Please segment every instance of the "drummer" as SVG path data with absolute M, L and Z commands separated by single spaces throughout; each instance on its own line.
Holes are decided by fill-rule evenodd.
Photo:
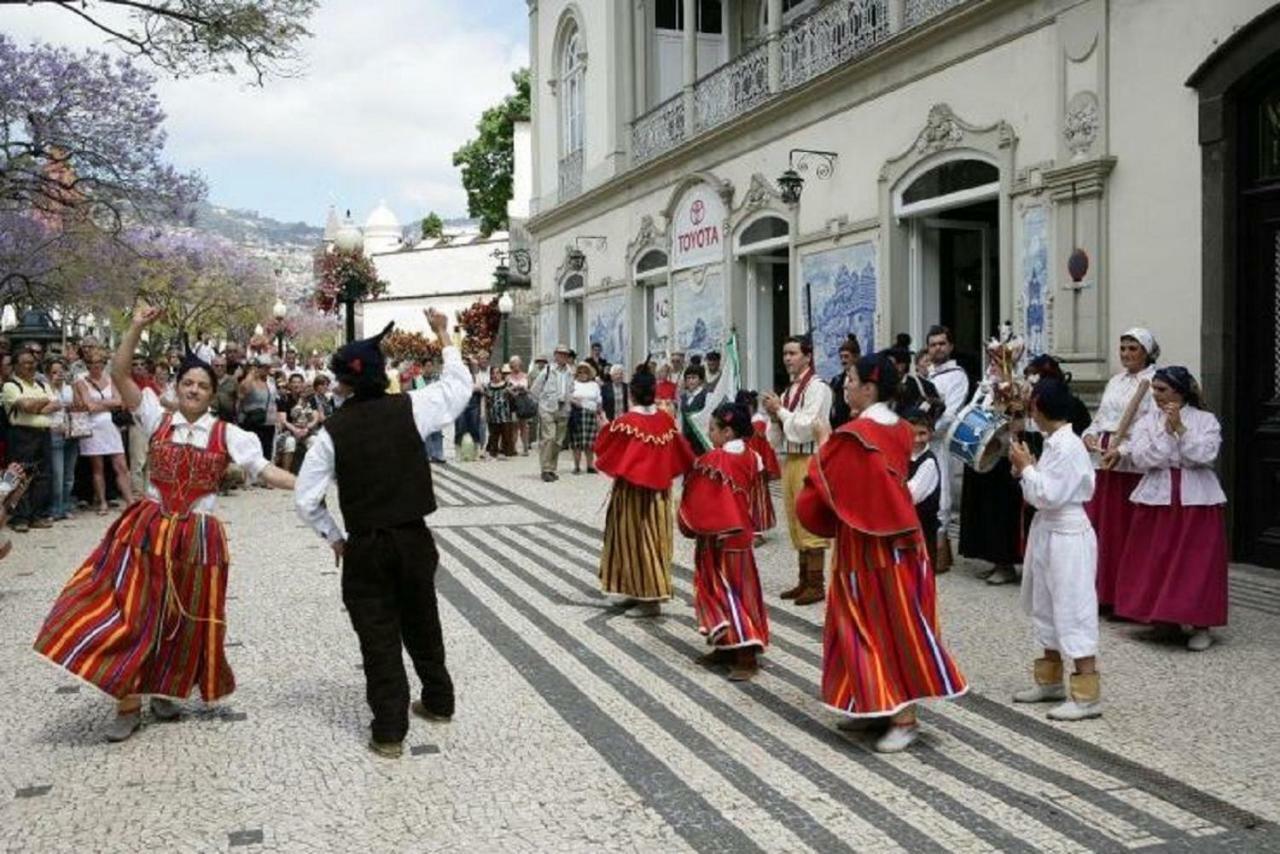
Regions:
M 953 357 L 954 337 L 951 329 L 942 325 L 934 325 L 929 329 L 926 341 L 929 365 L 928 379 L 933 383 L 945 406 L 944 411 L 937 421 L 931 448 L 942 470 L 942 487 L 939 505 L 938 557 L 935 572 L 941 574 L 950 570 L 952 562 L 952 552 L 949 535 L 953 488 L 952 479 L 957 473 L 946 445 L 946 437 L 951 425 L 969 397 L 970 389 L 969 378 Z
M 1085 507 L 1097 535 L 1098 557 L 1097 576 L 1098 606 L 1108 611 L 1114 606 L 1117 580 L 1121 569 L 1120 564 L 1136 506 L 1128 500 L 1143 476 L 1119 451 L 1125 428 L 1140 423 L 1155 407 L 1149 388 L 1161 349 L 1150 330 L 1136 326 L 1123 333 L 1119 341 L 1119 358 L 1123 368 L 1108 381 L 1098 409 L 1083 439 L 1098 469 L 1094 496 Z

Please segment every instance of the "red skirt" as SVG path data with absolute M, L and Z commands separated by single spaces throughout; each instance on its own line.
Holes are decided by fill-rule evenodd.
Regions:
M 758 533 L 772 529 L 776 526 L 776 516 L 769 488 L 769 473 L 761 471 L 753 482 L 749 494 L 751 518 L 754 531 Z
M 185 698 L 197 687 L 206 702 L 232 693 L 235 682 L 224 652 L 228 554 L 224 528 L 216 518 L 202 513 L 179 517 L 164 514 L 157 503 L 146 499 L 131 505 L 109 529 L 100 544 L 62 590 L 33 645 L 38 653 L 118 699 L 133 693 Z
M 967 683 L 942 642 L 937 623 L 935 579 L 925 555 L 925 547 L 919 533 L 900 537 L 872 537 L 842 525 L 837 535 L 831 586 L 828 593 L 823 645 L 822 700 L 829 707 L 845 715 L 874 717 L 890 715 L 917 701 L 932 698 L 955 698 L 968 691 Z
M 1095 531 L 1098 545 L 1098 559 L 1096 583 L 1099 606 L 1113 606 L 1116 601 L 1116 590 L 1121 571 L 1127 539 L 1132 528 L 1136 506 L 1128 500 L 1142 478 L 1142 473 L 1100 470 L 1096 471 L 1096 484 L 1093 498 L 1084 507 Z
M 724 649 L 755 647 L 763 651 L 769 640 L 768 618 L 752 548 L 733 549 L 714 544 L 711 537 L 699 537 L 696 546 L 694 584 L 694 606 L 700 633 L 706 637 L 708 644 Z
M 1200 627 L 1222 626 L 1227 623 L 1228 599 L 1228 550 L 1223 506 L 1185 506 L 1180 503 L 1180 470 L 1172 470 L 1172 503 L 1168 506 L 1135 505 L 1132 530 L 1123 555 L 1124 574 L 1116 584 L 1115 614 L 1138 622 L 1184 624 Z

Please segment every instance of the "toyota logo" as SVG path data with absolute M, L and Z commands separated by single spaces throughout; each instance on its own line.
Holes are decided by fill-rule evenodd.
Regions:
M 694 225 L 699 225 L 705 218 L 705 203 L 701 200 L 695 200 L 691 207 L 691 220 Z

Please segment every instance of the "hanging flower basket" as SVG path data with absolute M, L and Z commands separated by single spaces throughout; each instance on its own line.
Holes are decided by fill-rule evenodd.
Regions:
M 359 250 L 346 251 L 335 249 L 318 252 L 315 263 L 316 288 L 313 297 L 313 304 L 321 313 L 336 314 L 345 301 L 359 302 L 376 299 L 387 290 L 387 282 L 378 278 L 377 270 L 372 261 Z
M 394 330 L 382 340 L 382 348 L 385 354 L 393 360 L 401 362 L 406 361 L 416 362 L 440 358 L 442 348 L 434 337 L 429 339 L 420 332 L 410 332 L 399 330 Z
M 464 356 L 473 356 L 482 352 L 492 352 L 495 338 L 499 330 L 502 318 L 498 305 L 498 297 L 488 300 L 478 300 L 469 307 L 458 314 L 459 326 L 464 334 L 461 349 Z

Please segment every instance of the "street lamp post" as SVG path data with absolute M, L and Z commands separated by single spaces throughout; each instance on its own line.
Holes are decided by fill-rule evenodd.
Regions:
M 335 236 L 334 242 L 337 249 L 344 252 L 357 252 L 363 249 L 363 236 L 361 231 L 354 222 L 348 209 L 346 217 Z M 345 317 L 345 336 L 348 343 L 355 341 L 355 324 L 354 311 L 356 299 L 355 285 L 351 280 L 343 283 L 341 298 L 344 307 Z
M 514 301 L 509 292 L 504 290 L 501 294 L 498 301 L 498 308 L 502 318 L 503 340 L 503 361 L 506 362 L 510 360 L 509 345 L 509 321 L 510 315 L 514 308 Z
M 278 298 L 273 307 L 272 312 L 276 322 L 276 340 L 278 353 L 278 357 L 283 361 L 285 353 L 284 348 L 285 337 L 284 320 L 287 314 L 287 306 Z

